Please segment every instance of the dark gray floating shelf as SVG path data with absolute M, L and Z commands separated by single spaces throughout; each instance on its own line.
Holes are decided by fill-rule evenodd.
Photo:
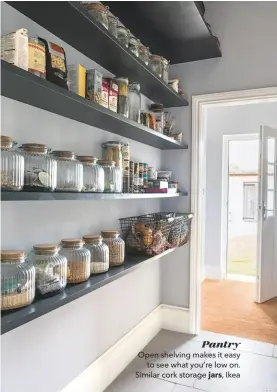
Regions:
M 152 260 L 158 259 L 174 251 L 176 249 L 170 249 L 159 255 L 153 257 L 145 256 L 126 256 L 126 262 L 121 266 L 112 268 L 106 273 L 98 275 L 92 276 L 87 282 L 74 285 L 67 286 L 63 292 L 55 296 L 42 299 L 38 299 L 31 305 L 21 309 L 1 313 L 1 334 L 4 334 L 29 322 L 50 312 L 75 300 L 108 284 L 141 267 L 144 262 Z
M 50 192 L 33 192 L 21 191 L 17 192 L 7 191 L 1 191 L 1 201 L 33 201 L 38 200 L 42 201 L 53 200 L 122 200 L 145 199 L 172 198 L 183 196 L 187 196 L 187 193 L 177 193 L 173 194 L 161 193 L 149 193 L 137 194 L 117 193 L 119 194 L 111 193 L 90 193 Z
M 154 131 L 125 117 L 88 100 L 47 81 L 2 60 L 1 61 L 1 95 L 15 100 L 71 119 L 122 136 L 162 150 L 181 149 L 187 149 L 187 145 L 178 142 L 164 135 Z

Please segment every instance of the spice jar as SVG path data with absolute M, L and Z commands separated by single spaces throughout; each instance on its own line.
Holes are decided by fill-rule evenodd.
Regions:
M 162 79 L 167 83 L 168 83 L 169 67 L 169 61 L 164 58 L 162 58 Z
M 86 3 L 84 6 L 88 11 L 90 15 L 107 29 L 108 29 L 109 24 L 108 23 L 108 18 L 107 16 L 108 10 L 103 4 L 99 3 Z
M 30 256 L 30 260 L 33 264 L 35 268 L 36 272 L 36 288 L 38 293 L 43 296 L 53 295 L 58 293 L 63 290 L 66 286 L 67 282 L 67 261 L 66 257 L 58 253 L 59 249 L 57 245 L 53 244 L 42 244 L 33 246 L 34 254 Z
M 128 91 L 128 86 L 129 82 L 128 78 L 122 78 L 115 78 L 114 81 L 118 86 L 119 90 L 118 91 L 118 95 L 117 112 L 125 116 L 126 117 L 128 117 L 128 103 L 127 99 Z
M 46 145 L 43 144 L 27 143 L 22 145 L 20 148 L 23 152 L 25 164 L 24 165 L 24 189 L 31 191 L 54 191 L 57 185 L 57 163 L 56 159 L 49 154 L 49 150 Z
M 85 246 L 90 252 L 91 256 L 91 260 L 90 264 L 91 268 L 91 274 L 96 274 L 105 272 L 109 270 L 109 250 L 108 246 L 104 243 L 102 238 L 100 235 L 94 236 L 90 235 L 86 235 L 82 238 L 85 242 Z
M 144 45 L 140 43 L 138 50 L 139 54 L 139 58 L 147 65 L 149 64 L 149 48 L 144 46 Z
M 140 123 L 141 102 L 140 85 L 139 83 L 134 82 L 129 84 L 128 89 L 128 111 L 129 111 L 128 115 L 129 119 L 130 119 L 136 122 Z
M 108 29 L 111 34 L 115 37 L 117 38 L 118 32 L 117 34 L 117 30 L 118 18 L 113 15 L 114 14 L 109 13 L 108 16 Z
M 130 35 L 129 40 L 129 49 L 131 52 L 132 53 L 137 57 L 139 57 L 139 45 L 140 41 L 133 35 Z
M 75 153 L 71 151 L 58 151 L 58 150 L 51 153 L 57 160 L 57 185 L 56 190 L 59 191 L 77 192 L 81 192 L 83 185 L 83 166 L 81 162 L 77 160 L 77 157 Z
M 155 55 L 150 55 L 150 66 L 153 72 L 154 72 L 160 77 L 162 77 L 162 62 L 163 58 L 161 56 Z
M 31 265 L 25 261 L 25 253 L 22 251 L 8 251 L 2 250 L 1 253 L 1 310 L 7 310 L 19 308 L 29 305 L 33 302 L 35 295 L 35 269 L 33 265 Z
M 104 190 L 104 170 L 101 166 L 97 164 L 97 158 L 90 156 L 78 156 L 78 160 L 83 164 L 83 187 L 82 191 L 85 192 L 103 192 Z
M 67 283 L 71 284 L 83 282 L 89 279 L 90 275 L 90 254 L 89 250 L 83 247 L 84 243 L 81 239 L 61 239 L 62 247 L 60 251 L 60 254 L 66 257 L 67 261 Z
M 98 163 L 103 167 L 104 171 L 104 192 L 116 193 L 120 193 L 122 190 L 122 171 L 119 166 L 115 166 L 115 162 L 110 160 L 99 160 Z
M 1 136 L 0 142 L 1 148 L 1 190 L 18 191 L 22 190 L 24 183 L 24 158 L 22 154 L 17 150 L 14 147 L 16 143 L 10 137 L 6 136 Z
M 103 238 L 103 241 L 108 245 L 109 249 L 109 263 L 110 267 L 117 266 L 123 264 L 125 256 L 125 244 L 124 240 L 119 237 L 119 231 L 115 231 L 111 230 L 113 231 L 102 231 L 101 234 Z
M 117 141 L 107 141 L 107 142 L 102 145 L 102 146 L 104 150 L 104 159 L 108 161 L 114 161 L 116 166 L 120 167 L 122 170 L 122 160 L 123 162 L 122 153 L 122 143 Z
M 160 133 L 163 133 L 164 125 L 164 113 L 163 106 L 162 104 L 154 103 L 156 104 L 151 104 L 151 111 L 154 117 L 155 117 L 154 130 Z
M 128 48 L 129 44 L 129 30 L 127 29 L 122 25 L 118 24 L 117 27 L 117 38 L 122 46 L 124 46 Z

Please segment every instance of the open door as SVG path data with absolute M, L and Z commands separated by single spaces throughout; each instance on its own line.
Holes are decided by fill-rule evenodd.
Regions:
M 277 296 L 277 212 L 276 214 L 277 206 L 277 130 L 269 127 L 263 126 L 260 132 L 260 160 L 259 183 L 259 193 L 258 232 L 258 242 L 257 269 L 258 273 L 257 280 L 257 295 L 256 299 L 259 304 Z

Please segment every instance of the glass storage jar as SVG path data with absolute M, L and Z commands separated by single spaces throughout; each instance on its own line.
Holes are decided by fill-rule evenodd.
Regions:
M 51 153 L 57 160 L 57 185 L 56 190 L 59 191 L 77 192 L 81 192 L 83 187 L 83 166 L 81 162 L 77 160 L 77 157 L 75 153 L 71 151 L 58 151 L 58 150 Z
M 128 94 L 128 86 L 129 82 L 128 78 L 125 78 L 121 77 L 119 78 L 115 78 L 114 81 L 118 86 L 118 94 L 117 111 L 118 113 L 123 115 L 126 117 L 128 117 L 128 102 L 127 98 Z
M 163 133 L 164 127 L 164 112 L 163 105 L 161 104 L 151 104 L 151 111 L 153 115 L 155 118 L 155 123 L 154 130 L 160 133 Z
M 149 48 L 144 46 L 144 45 L 140 43 L 139 46 L 138 50 L 139 52 L 139 57 L 147 66 L 149 63 L 149 57 L 150 51 L 149 53 Z
M 162 79 L 167 83 L 168 83 L 169 67 L 169 61 L 164 58 L 162 58 Z
M 108 15 L 108 10 L 103 4 L 99 3 L 86 3 L 84 6 L 88 11 L 90 15 L 107 29 L 108 29 L 109 23 L 108 25 L 108 20 L 107 13 Z
M 124 46 L 128 48 L 129 44 L 129 38 L 130 34 L 129 30 L 124 27 L 123 25 L 119 24 L 117 26 L 117 38 L 122 46 Z
M 97 158 L 90 156 L 78 156 L 78 160 L 83 164 L 83 187 L 82 191 L 85 192 L 103 192 L 104 190 L 104 170 L 101 166 L 97 164 Z
M 135 82 L 129 84 L 128 89 L 128 107 L 129 113 L 128 117 L 132 120 L 137 122 L 140 123 L 141 103 L 140 84 Z
M 2 250 L 1 253 L 1 310 L 9 310 L 23 307 L 32 303 L 35 296 L 35 267 L 26 262 L 25 253 L 22 251 L 8 251 Z
M 67 283 L 71 284 L 83 282 L 89 279 L 90 275 L 90 252 L 87 248 L 83 247 L 84 243 L 82 239 L 62 239 L 61 241 L 62 247 L 60 251 L 60 254 L 66 257 L 67 261 Z
M 122 143 L 117 141 L 107 141 L 105 144 L 104 142 L 102 146 L 104 150 L 104 159 L 108 161 L 114 161 L 116 166 L 120 167 L 122 170 L 122 165 L 123 160 L 122 155 Z
M 137 57 L 139 57 L 139 46 L 140 42 L 135 36 L 131 34 L 129 38 L 129 50 Z
M 90 251 L 91 257 L 91 274 L 96 274 L 105 272 L 109 270 L 109 250 L 108 246 L 104 243 L 102 238 L 100 235 L 94 236 L 90 235 L 86 235 L 82 238 L 85 242 L 85 247 Z
M 153 72 L 155 72 L 160 77 L 162 77 L 162 57 L 157 55 L 150 55 L 150 66 Z
M 49 150 L 46 145 L 43 144 L 27 143 L 22 145 L 20 148 L 22 150 L 24 157 L 24 189 L 31 191 L 54 191 L 57 185 L 57 163 L 56 159 L 49 154 Z
M 1 142 L 0 140 L 1 148 L 1 190 L 18 191 L 22 190 L 24 183 L 24 158 L 22 154 L 17 150 L 14 147 L 16 143 L 10 137 L 6 136 L 1 136 Z
M 115 37 L 117 38 L 117 32 L 118 18 L 113 15 L 114 14 L 108 13 L 108 29 L 111 34 Z
M 103 241 L 108 245 L 109 249 L 109 263 L 110 267 L 117 266 L 123 264 L 125 257 L 125 243 L 123 239 L 119 237 L 119 232 L 115 230 L 116 231 L 110 230 L 112 231 L 102 231 L 101 234 L 103 238 Z
M 66 257 L 58 253 L 59 249 L 58 245 L 52 244 L 39 244 L 32 247 L 34 251 L 29 260 L 33 263 L 36 271 L 36 289 L 38 293 L 43 296 L 47 296 L 56 294 L 63 290 L 66 286 L 67 282 L 67 261 Z
M 103 167 L 104 171 L 104 192 L 116 193 L 120 193 L 122 188 L 122 170 L 118 166 L 116 167 L 114 161 L 106 160 L 99 160 L 98 163 Z

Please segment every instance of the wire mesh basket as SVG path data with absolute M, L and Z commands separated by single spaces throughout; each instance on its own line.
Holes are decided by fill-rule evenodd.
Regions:
M 184 213 L 154 213 L 133 217 L 124 218 L 120 219 L 122 235 L 126 245 L 126 252 L 136 254 L 140 253 L 150 255 L 154 255 L 159 254 L 168 249 L 180 246 L 186 244 L 189 238 L 192 215 Z

